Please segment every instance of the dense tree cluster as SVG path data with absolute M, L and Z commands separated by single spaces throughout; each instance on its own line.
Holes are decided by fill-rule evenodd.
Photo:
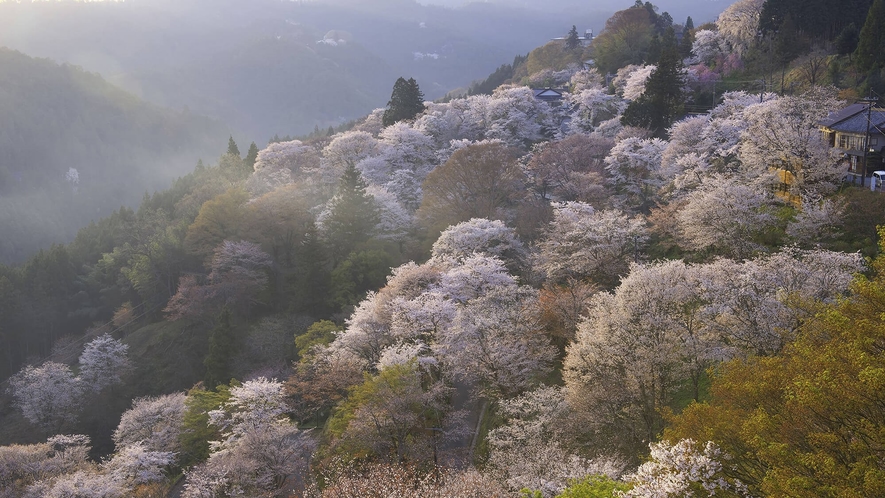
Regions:
M 564 103 L 550 106 L 525 86 L 507 84 L 489 93 L 431 103 L 405 118 L 386 122 L 381 108 L 348 132 L 273 143 L 242 160 L 233 140 L 216 167 L 201 164 L 167 191 L 146 197 L 137 212 L 124 209 L 84 230 L 74 243 L 41 253 L 20 268 L 0 267 L 0 334 L 19 420 L 43 431 L 35 444 L 0 447 L 0 483 L 30 495 L 61 496 L 76 487 L 104 497 L 168 490 L 168 477 L 184 472 L 184 496 L 249 495 L 365 496 L 380 489 L 391 496 L 596 496 L 644 496 L 800 494 L 811 489 L 851 489 L 871 496 L 879 493 L 878 370 L 882 259 L 867 264 L 876 253 L 872 231 L 884 202 L 873 193 L 838 188 L 843 168 L 816 127 L 821 117 L 843 105 L 836 88 L 815 86 L 787 95 L 724 92 L 706 115 L 681 116 L 681 96 L 699 96 L 707 69 L 722 77 L 731 56 L 751 58 L 759 40 L 744 35 L 761 5 L 742 1 L 677 45 L 671 18 L 642 3 L 616 15 L 613 26 L 640 17 L 650 39 L 636 58 L 613 63 L 619 71 L 608 89 L 598 69 L 547 67 L 544 76 L 568 83 Z M 95 416 L 90 400 L 128 400 L 112 436 L 89 428 L 114 425 Z M 41 437 L 58 432 L 88 432 L 97 447 L 110 437 L 101 465 L 85 458 L 90 442 L 82 436 Z M 176 389 L 156 388 L 139 377 L 174 376 Z M 52 352 L 52 358 L 20 369 L 29 355 Z

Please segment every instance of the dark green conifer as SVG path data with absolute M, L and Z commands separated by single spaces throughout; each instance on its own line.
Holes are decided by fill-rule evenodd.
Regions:
M 852 54 L 856 50 L 859 40 L 859 32 L 855 23 L 851 23 L 843 29 L 837 37 L 835 41 L 835 47 L 839 55 L 848 55 L 850 63 Z
M 206 371 L 204 378 L 205 385 L 210 389 L 214 389 L 218 385 L 226 383 L 229 379 L 230 373 L 230 364 L 235 345 L 235 338 L 230 310 L 225 306 L 220 313 L 217 324 L 210 334 L 208 353 L 204 360 Z
M 857 66 L 864 71 L 885 67 L 885 0 L 875 0 L 870 8 L 866 20 L 860 32 L 859 37 L 858 44 L 854 54 Z
M 382 117 L 382 125 L 389 126 L 400 121 L 412 119 L 425 110 L 424 100 L 424 96 L 413 77 L 406 81 L 402 76 L 395 82 L 390 100 Z
M 568 33 L 565 43 L 566 49 L 570 50 L 574 50 L 581 46 L 580 39 L 575 25 L 573 25 L 571 29 Z
M 371 236 L 378 221 L 378 212 L 374 198 L 366 192 L 367 185 L 360 173 L 353 164 L 348 164 L 340 181 L 338 191 L 331 202 L 330 214 L 325 221 L 327 242 L 336 263 L 340 261 L 350 253 L 358 244 L 367 240 Z
M 645 91 L 640 98 L 630 103 L 622 116 L 622 123 L 626 125 L 643 127 L 650 130 L 658 137 L 665 137 L 667 128 L 682 114 L 685 96 L 683 89 L 684 80 L 682 59 L 678 49 L 673 28 L 671 27 L 665 33 L 662 39 L 661 54 L 656 70 L 650 75 L 646 84 Z
M 680 43 L 680 53 L 684 59 L 685 58 L 690 56 L 695 38 L 694 31 L 694 26 L 692 18 L 689 16 L 686 20 L 682 34 L 682 39 Z
M 257 156 L 259 151 L 255 143 L 256 142 L 252 142 L 247 153 L 245 160 L 246 165 L 251 169 L 254 165 L 257 160 Z
M 234 139 L 230 135 L 228 145 L 227 154 L 235 155 L 236 157 L 240 157 L 240 152 Z

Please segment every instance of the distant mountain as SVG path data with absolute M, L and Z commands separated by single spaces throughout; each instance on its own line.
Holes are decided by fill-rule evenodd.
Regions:
M 70 240 L 88 221 L 106 216 L 122 205 L 135 205 L 146 191 L 167 188 L 172 179 L 193 169 L 199 157 L 216 157 L 225 150 L 229 131 L 221 123 L 186 112 L 172 111 L 149 104 L 106 82 L 99 76 L 68 65 L 59 65 L 46 59 L 34 59 L 12 50 L 0 48 L 0 202 L 0 264 L 20 261 L 39 248 Z
M 413 0 L 332 0 L 292 2 L 273 0 L 133 0 L 119 3 L 74 2 L 0 3 L 0 43 L 28 54 L 78 64 L 155 103 L 194 111 L 221 119 L 259 144 L 274 134 L 300 134 L 355 118 L 387 103 L 394 80 L 400 76 L 415 77 L 428 99 L 434 99 L 485 75 L 519 54 L 524 54 L 553 37 L 564 35 L 572 25 L 600 30 L 611 9 L 584 7 L 567 12 L 538 12 L 508 5 L 475 3 L 457 9 L 421 5 Z
M 427 5 L 436 5 L 454 8 L 458 8 L 473 4 L 480 4 L 539 11 L 573 13 L 588 9 L 588 2 L 584 0 L 444 0 L 419 0 L 419 3 Z M 661 12 L 669 12 L 675 20 L 681 22 L 688 16 L 692 16 L 695 21 L 705 22 L 715 20 L 719 13 L 731 4 L 733 0 L 659 0 L 652 3 L 658 6 Z M 611 12 L 627 8 L 634 3 L 627 0 L 617 3 L 606 3 L 605 8 Z

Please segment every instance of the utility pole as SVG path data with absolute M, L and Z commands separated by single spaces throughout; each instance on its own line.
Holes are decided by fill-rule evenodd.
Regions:
M 870 96 L 860 101 L 867 104 L 867 117 L 866 130 L 863 145 L 863 175 L 861 181 L 862 188 L 868 171 L 868 156 L 870 140 L 871 111 L 874 103 L 878 101 L 878 97 L 872 97 L 872 89 L 870 92 Z M 875 181 L 872 178 L 871 181 Z

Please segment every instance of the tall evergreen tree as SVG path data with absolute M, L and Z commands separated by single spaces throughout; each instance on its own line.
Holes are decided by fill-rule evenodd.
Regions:
M 848 55 L 850 63 L 852 54 L 856 50 L 859 40 L 859 33 L 855 23 L 851 23 L 844 28 L 837 37 L 835 41 L 835 47 L 839 55 Z
M 573 25 L 571 29 L 568 33 L 565 43 L 566 49 L 570 50 L 574 50 L 581 46 L 581 42 L 575 25 Z
M 885 0 L 875 0 L 871 6 L 865 22 L 860 32 L 858 44 L 854 54 L 857 65 L 862 70 L 867 71 L 880 68 L 885 67 Z
M 656 70 L 649 76 L 646 86 L 645 91 L 640 98 L 630 103 L 622 116 L 622 123 L 626 125 L 643 127 L 649 129 L 658 137 L 664 137 L 667 129 L 682 112 L 685 98 L 683 89 L 684 78 L 682 58 L 679 51 L 672 26 L 664 34 L 661 45 L 661 54 Z
M 296 302 L 299 309 L 313 316 L 324 316 L 328 310 L 326 306 L 330 277 L 327 254 L 320 243 L 315 223 L 310 223 L 306 229 L 303 239 L 297 251 L 297 259 L 301 263 L 296 282 L 297 291 Z
M 225 383 L 229 380 L 230 370 L 230 363 L 233 355 L 235 338 L 232 322 L 232 314 L 226 305 L 220 313 L 217 324 L 210 334 L 208 355 L 203 359 L 206 370 L 204 381 L 208 389 L 213 389 L 217 386 Z
M 366 192 L 367 185 L 360 173 L 353 164 L 348 164 L 340 181 L 338 191 L 331 203 L 330 214 L 324 222 L 326 239 L 333 257 L 336 264 L 349 254 L 358 244 L 370 238 L 378 221 L 378 210 L 374 198 Z
M 232 137 L 233 136 L 230 136 L 228 146 L 227 153 L 235 156 L 240 157 L 240 152 L 236 143 Z
M 424 96 L 414 78 L 407 80 L 401 77 L 395 82 L 390 100 L 382 117 L 382 125 L 389 126 L 400 121 L 412 119 L 425 110 L 424 100 Z
M 685 23 L 682 34 L 682 38 L 680 44 L 680 53 L 684 59 L 685 58 L 690 56 L 695 38 L 694 31 L 694 24 L 692 18 L 688 16 Z
M 259 151 L 255 143 L 256 142 L 252 142 L 246 156 L 245 161 L 246 165 L 250 168 L 254 168 L 254 165 L 257 160 L 257 156 Z

